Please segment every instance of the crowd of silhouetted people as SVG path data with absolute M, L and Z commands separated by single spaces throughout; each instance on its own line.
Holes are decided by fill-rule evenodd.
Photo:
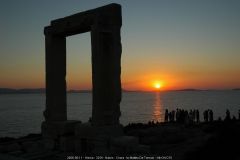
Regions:
M 204 122 L 213 122 L 213 111 L 210 109 L 208 109 L 204 111 L 203 114 Z
M 200 114 L 199 110 L 195 109 L 189 110 L 179 109 L 178 107 L 178 109 L 170 111 L 167 108 L 165 111 L 164 123 L 170 123 L 189 124 L 199 124 L 200 122 Z M 140 129 L 157 126 L 163 124 L 155 120 L 154 122 L 153 120 L 146 123 L 129 123 L 126 127 L 125 125 L 125 130 L 127 130 L 131 128 L 142 128 Z M 227 108 L 225 115 L 225 117 L 222 121 L 222 119 L 220 116 L 217 120 L 218 122 L 220 121 L 229 122 L 240 121 L 240 108 L 238 111 L 238 119 L 234 116 L 235 115 L 231 116 L 230 112 Z M 209 123 L 214 121 L 214 114 L 212 110 L 210 109 L 208 109 L 203 111 L 203 122 L 205 123 Z
M 236 121 L 237 119 L 233 114 L 232 118 L 231 119 L 230 111 L 227 109 L 226 111 L 226 115 L 224 121 Z M 238 120 L 240 120 L 240 110 L 238 110 L 238 116 Z
M 165 122 L 170 122 L 187 123 L 199 123 L 200 121 L 200 117 L 199 110 L 196 109 L 192 110 L 192 109 L 188 111 L 189 110 L 179 109 L 177 108 L 175 112 L 175 110 L 169 111 L 167 108 L 165 111 L 165 119 L 164 117 Z M 213 111 L 210 109 L 208 109 L 203 111 L 203 118 L 204 122 L 213 122 L 214 120 Z M 226 113 L 224 120 L 225 121 L 237 120 L 237 118 L 234 116 L 231 117 L 230 112 L 227 108 Z M 240 120 L 240 110 L 238 110 L 238 116 L 238 120 Z M 220 118 L 219 116 L 218 121 L 222 121 L 221 116 Z
M 183 109 L 178 109 L 177 107 L 176 111 L 174 110 L 170 111 L 169 112 L 167 108 L 165 111 L 165 122 L 177 122 L 181 123 L 188 122 L 195 122 L 199 123 L 200 121 L 199 110 L 194 110 L 196 109 L 188 111 Z

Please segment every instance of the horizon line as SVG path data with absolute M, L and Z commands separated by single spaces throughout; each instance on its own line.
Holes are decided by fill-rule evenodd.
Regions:
M 177 89 L 159 90 L 140 90 L 142 89 L 131 90 L 122 88 L 122 91 L 125 92 L 156 92 L 173 91 L 218 91 L 235 90 L 240 90 L 240 88 L 236 87 L 236 88 L 223 89 L 217 88 L 219 89 L 203 89 L 189 88 Z M 10 88 L 0 87 L 0 93 L 5 91 L 6 92 L 32 92 L 30 91 L 37 92 L 45 92 L 45 88 Z M 65 91 L 68 92 L 73 92 L 71 93 L 78 92 L 92 92 L 92 89 L 69 89 Z

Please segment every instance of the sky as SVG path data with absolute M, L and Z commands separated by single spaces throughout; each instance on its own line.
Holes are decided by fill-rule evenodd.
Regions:
M 1 0 L 0 11 L 0 75 L 0 88 L 45 88 L 45 44 L 43 30 L 45 26 L 49 25 L 51 20 L 61 18 L 73 14 L 105 5 L 111 3 L 119 3 L 122 7 L 122 14 L 123 24 L 121 30 L 122 52 L 122 57 L 121 61 L 122 69 L 121 79 L 123 88 L 129 90 L 150 90 L 154 89 L 154 84 L 159 83 L 162 90 L 169 90 L 190 88 L 201 89 L 225 89 L 240 88 L 240 0 L 234 0 L 143 0 L 124 0 L 120 1 L 112 0 L 43 0 L 39 1 L 35 0 L 15 1 L 11 0 Z M 67 37 L 67 89 L 91 89 L 91 55 L 90 32 L 86 33 Z

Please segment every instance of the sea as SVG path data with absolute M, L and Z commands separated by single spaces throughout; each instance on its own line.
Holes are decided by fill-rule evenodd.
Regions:
M 121 124 L 126 125 L 130 123 L 146 123 L 150 121 L 163 122 L 164 118 L 165 109 L 171 110 L 175 110 L 178 108 L 187 110 L 196 109 L 200 110 L 200 120 L 203 120 L 203 110 L 212 109 L 214 114 L 214 119 L 218 119 L 220 116 L 223 120 L 226 113 L 226 109 L 230 109 L 231 116 L 236 116 L 238 119 L 238 114 L 240 107 L 240 90 L 228 90 L 226 91 L 173 91 L 151 92 L 122 92 L 122 100 L 120 105 L 121 109 L 121 115 L 120 120 Z M 24 136 L 30 133 L 40 133 L 42 120 L 44 122 L 43 112 L 45 108 L 45 94 L 37 93 L 33 94 L 0 94 L 0 137 L 17 137 Z M 92 110 L 92 93 L 67 93 L 67 116 L 69 120 L 79 120 L 83 122 L 87 122 L 91 116 Z

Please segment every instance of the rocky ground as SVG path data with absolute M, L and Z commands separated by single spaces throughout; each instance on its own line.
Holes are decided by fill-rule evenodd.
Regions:
M 240 159 L 240 121 L 220 122 L 215 121 L 211 123 L 189 124 L 168 123 L 150 124 L 132 124 L 124 127 L 125 135 L 137 137 L 141 145 L 148 146 L 148 151 L 145 150 L 141 153 L 126 153 L 129 155 L 141 155 L 170 157 L 174 160 L 197 160 L 214 159 L 236 160 Z M 56 160 L 67 159 L 67 156 L 75 154 L 73 153 L 67 153 L 57 150 L 48 150 L 44 148 L 44 143 L 40 134 L 30 134 L 28 136 L 16 139 L 12 138 L 0 138 L 0 160 Z
M 50 151 L 45 149 L 44 146 L 41 135 L 39 134 L 30 134 L 27 136 L 16 139 L 14 138 L 5 137 L 0 139 L 0 160 L 34 160 L 34 159 L 38 160 L 42 160 L 59 159 L 58 157 L 62 156 L 61 158 L 65 159 L 64 158 L 61 152 L 52 150 Z
M 135 136 L 139 137 L 140 143 L 146 145 L 150 145 L 150 154 L 155 155 L 172 156 L 173 159 L 196 160 L 215 159 L 234 160 L 240 159 L 240 121 L 236 121 L 224 122 L 220 122 L 204 123 L 187 125 L 174 123 L 168 123 L 148 125 L 139 124 L 131 125 L 125 127 L 125 133 L 128 135 Z

